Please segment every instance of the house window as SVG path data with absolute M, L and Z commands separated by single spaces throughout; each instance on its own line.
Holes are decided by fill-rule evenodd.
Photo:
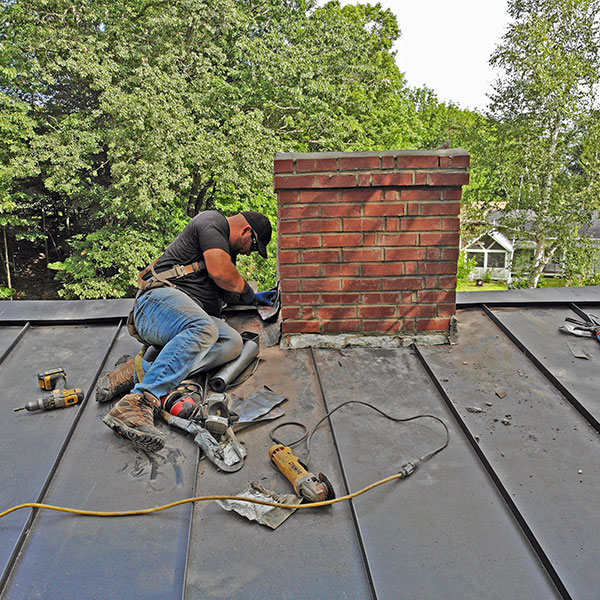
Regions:
M 475 266 L 478 267 L 484 267 L 484 253 L 482 252 L 473 252 L 469 251 L 468 253 L 467 251 L 467 256 L 468 260 L 475 259 Z
M 487 268 L 505 268 L 506 264 L 506 256 L 504 252 L 489 252 L 487 256 Z

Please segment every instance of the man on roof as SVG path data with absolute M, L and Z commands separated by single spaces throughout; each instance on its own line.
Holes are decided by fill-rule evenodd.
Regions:
M 186 390 L 186 378 L 193 374 L 211 369 L 237 358 L 241 352 L 243 344 L 240 334 L 218 317 L 225 303 L 223 299 L 227 293 L 239 294 L 240 303 L 270 305 L 273 292 L 255 292 L 236 268 L 236 256 L 256 252 L 265 258 L 272 233 L 271 223 L 267 217 L 255 211 L 247 211 L 227 217 L 216 211 L 204 211 L 195 216 L 156 262 L 140 273 L 140 287 L 130 319 L 130 331 L 145 344 L 163 347 L 153 363 L 144 363 L 144 376 L 140 382 L 135 376 L 134 359 L 129 357 L 113 371 L 100 378 L 96 391 L 96 400 L 105 402 L 120 394 L 129 391 L 102 420 L 108 427 L 141 448 L 152 451 L 160 450 L 165 444 L 165 435 L 154 426 L 154 410 L 162 409 L 187 419 L 196 408 L 192 397 L 178 392 L 178 386 Z

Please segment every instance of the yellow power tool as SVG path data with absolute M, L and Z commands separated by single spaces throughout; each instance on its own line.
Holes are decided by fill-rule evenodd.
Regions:
M 332 485 L 323 473 L 319 473 L 318 477 L 309 471 L 292 452 L 291 448 L 280 444 L 275 444 L 269 450 L 269 455 L 271 459 L 280 471 L 291 483 L 297 495 L 303 498 L 309 502 L 318 502 L 335 498 L 335 494 Z

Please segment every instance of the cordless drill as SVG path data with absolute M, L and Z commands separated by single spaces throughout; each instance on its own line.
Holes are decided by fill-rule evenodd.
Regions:
M 281 472 L 290 482 L 293 486 L 296 493 L 309 502 L 318 502 L 336 497 L 332 486 L 323 473 L 319 473 L 318 477 L 308 471 L 300 461 L 293 453 L 290 447 L 284 446 L 280 444 L 275 444 L 269 450 L 269 455 L 271 459 Z
M 39 399 L 28 402 L 25 406 L 13 409 L 16 412 L 22 410 L 32 411 L 45 410 L 49 410 L 71 406 L 82 401 L 84 396 L 83 392 L 80 388 L 66 389 L 67 375 L 63 368 L 54 368 L 37 374 L 39 387 L 46 392 Z

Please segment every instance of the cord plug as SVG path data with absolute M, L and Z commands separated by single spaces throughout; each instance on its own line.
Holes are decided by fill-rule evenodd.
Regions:
M 415 462 L 408 462 L 403 465 L 399 470 L 399 474 L 401 474 L 403 478 L 406 478 L 413 474 L 417 468 L 418 464 L 419 461 Z

